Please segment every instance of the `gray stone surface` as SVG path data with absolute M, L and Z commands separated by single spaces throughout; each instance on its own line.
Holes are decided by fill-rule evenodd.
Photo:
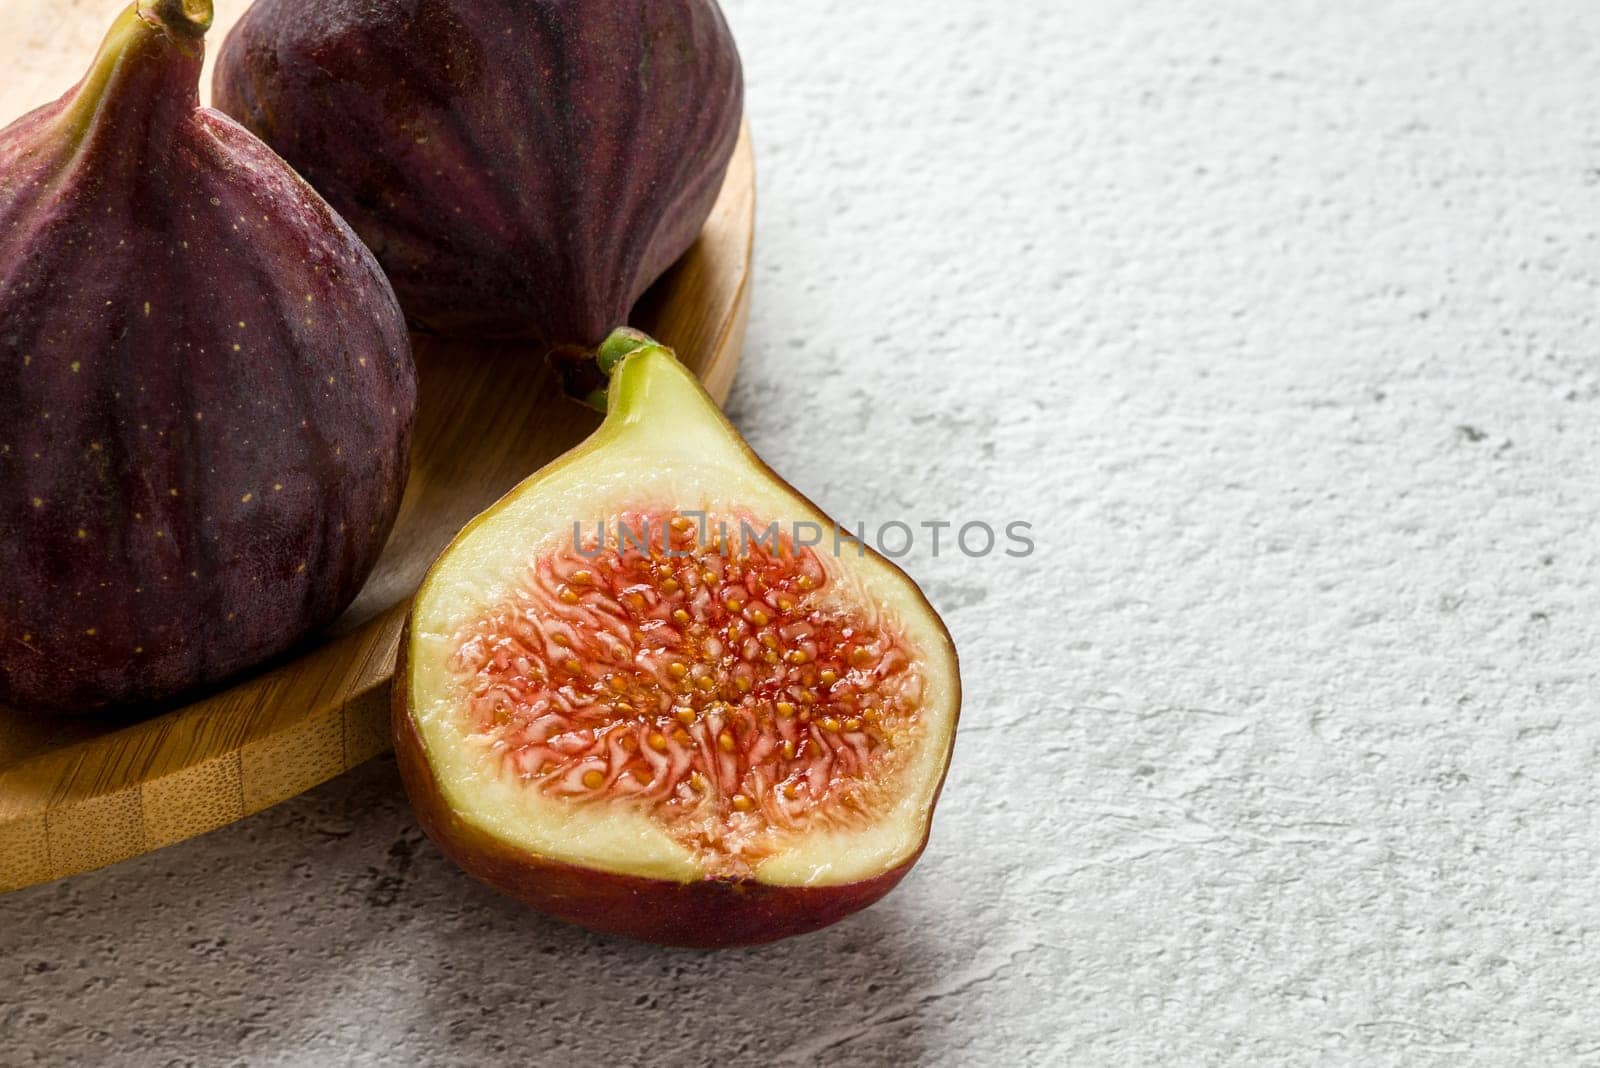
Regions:
M 1032 521 L 1039 551 L 1027 560 L 915 551 L 906 562 L 947 616 L 964 658 L 968 709 L 945 799 L 925 862 L 887 902 L 827 932 L 776 947 L 716 955 L 664 951 L 587 935 L 530 916 L 458 875 L 417 833 L 386 760 L 231 829 L 104 872 L 0 898 L 0 1062 L 334 1064 L 845 1064 L 1553 1064 L 1600 1060 L 1600 697 L 1597 692 L 1600 405 L 1600 6 L 1586 0 L 953 4 L 945 0 L 731 0 L 729 10 L 747 57 L 762 173 L 758 305 L 731 413 L 773 464 L 843 520 Z

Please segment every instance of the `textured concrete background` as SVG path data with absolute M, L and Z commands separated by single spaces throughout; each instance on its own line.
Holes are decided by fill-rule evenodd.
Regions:
M 108 871 L 0 898 L 0 1062 L 400 1063 L 797 1064 L 1327 1063 L 1487 1065 L 1600 1061 L 1600 698 L 1598 694 L 1600 474 L 1600 6 L 1586 0 L 958 4 L 944 0 L 733 0 L 763 167 L 757 314 L 731 413 L 772 463 L 843 520 L 1031 520 L 1040 542 L 1031 560 L 908 557 L 958 637 L 969 697 L 956 760 L 927 859 L 887 902 L 828 932 L 773 948 L 716 955 L 660 951 L 543 922 L 459 876 L 419 837 L 386 760 L 239 826 Z

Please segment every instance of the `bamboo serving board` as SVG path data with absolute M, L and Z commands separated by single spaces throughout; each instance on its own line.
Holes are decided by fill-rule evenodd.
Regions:
M 394 533 L 374 574 L 353 606 L 322 642 L 214 695 L 140 722 L 35 723 L 0 708 L 0 893 L 84 872 L 204 833 L 286 800 L 388 749 L 387 701 L 398 638 L 411 596 L 434 557 L 466 522 L 525 477 L 586 437 L 599 417 L 563 399 L 543 361 L 513 347 L 448 344 L 420 337 L 415 342 L 421 391 L 411 476 Z M 754 160 L 746 128 L 718 203 L 695 248 L 636 308 L 633 323 L 674 347 L 720 402 L 731 387 L 747 322 L 754 219 Z M 120 0 L 0 0 L 7 32 L 0 37 L 0 126 L 65 92 L 80 77 L 121 5 Z M 246 1 L 220 0 L 209 42 L 214 52 Z

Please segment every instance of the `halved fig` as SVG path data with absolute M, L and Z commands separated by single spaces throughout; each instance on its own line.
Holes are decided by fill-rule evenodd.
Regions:
M 394 724 L 401 773 L 425 831 L 468 873 L 548 914 L 587 927 L 665 944 L 707 947 L 759 943 L 822 928 L 880 899 L 906 874 L 923 850 L 953 745 L 961 695 L 957 661 L 948 633 L 915 584 L 900 570 L 850 537 L 761 462 L 668 349 L 621 331 L 600 352 L 609 417 L 587 442 L 529 479 L 467 527 L 432 567 L 415 601 L 395 687 Z

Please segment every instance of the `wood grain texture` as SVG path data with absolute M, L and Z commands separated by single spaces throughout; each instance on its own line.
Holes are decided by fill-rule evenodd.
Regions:
M 389 748 L 387 701 L 398 637 L 411 597 L 432 559 L 467 521 L 528 475 L 583 439 L 598 423 L 598 416 L 563 399 L 544 362 L 512 346 L 473 346 L 418 337 L 416 343 L 421 397 L 413 453 L 413 470 L 396 527 L 381 562 L 356 602 L 322 642 L 214 695 L 141 722 L 37 723 L 0 709 L 0 892 L 87 871 L 215 829 L 296 795 Z M 745 129 L 718 204 L 695 247 L 640 303 L 633 322 L 673 347 L 720 402 L 730 389 L 747 325 L 755 204 L 753 151 Z M 99 0 L 0 0 L 9 32 L 0 36 L 0 124 L 58 96 L 79 78 L 121 4 Z M 209 38 L 214 48 L 247 4 L 223 0 Z

